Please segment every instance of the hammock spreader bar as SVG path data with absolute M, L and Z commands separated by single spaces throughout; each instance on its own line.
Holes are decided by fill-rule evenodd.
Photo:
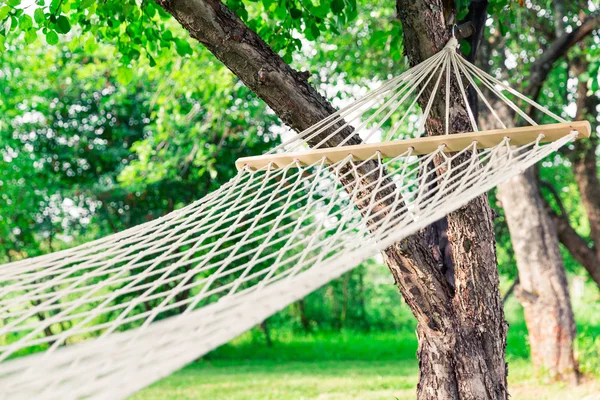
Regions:
M 539 143 L 550 143 L 568 135 L 574 131 L 579 133 L 578 138 L 589 138 L 591 131 L 591 124 L 587 121 L 575 121 L 575 122 L 540 125 L 506 129 L 502 129 L 409 139 L 329 148 L 312 149 L 307 151 L 272 154 L 240 158 L 235 163 L 238 170 L 245 168 L 252 170 L 259 170 L 265 168 L 282 168 L 297 165 L 305 166 L 314 164 L 324 159 L 324 164 L 329 165 L 343 160 L 351 155 L 353 160 L 358 161 L 365 160 L 373 157 L 376 152 L 380 153 L 382 159 L 397 157 L 412 148 L 412 155 L 422 155 L 429 154 L 437 150 L 440 146 L 444 146 L 445 151 L 452 152 L 460 151 L 470 146 L 473 142 L 477 142 L 477 148 L 492 148 L 508 137 L 511 145 L 522 145 L 533 141 L 540 135 L 544 135 Z

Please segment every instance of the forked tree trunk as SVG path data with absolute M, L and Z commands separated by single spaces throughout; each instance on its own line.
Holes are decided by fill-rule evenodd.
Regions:
M 596 151 L 599 145 L 598 135 L 593 130 L 588 140 L 579 140 L 574 143 L 575 151 L 569 151 L 566 155 L 571 160 L 575 181 L 578 187 L 582 205 L 588 218 L 590 232 L 591 246 L 588 239 L 581 237 L 572 226 L 567 213 L 562 204 L 557 192 L 551 191 L 559 204 L 560 215 L 546 203 L 546 208 L 556 226 L 559 239 L 572 255 L 587 271 L 596 284 L 600 287 L 600 182 L 598 174 Z M 576 120 L 588 120 L 594 127 L 598 114 L 597 108 L 600 102 L 597 97 L 592 95 L 588 96 L 587 82 L 579 81 L 577 92 L 577 107 Z M 588 65 L 581 55 L 570 62 L 570 68 L 574 76 L 579 76 L 587 71 Z M 600 18 L 596 24 L 600 26 Z
M 419 399 L 507 399 L 506 366 L 504 359 L 506 328 L 499 294 L 491 211 L 486 196 L 482 196 L 448 217 L 448 240 L 451 246 L 454 269 L 449 271 L 441 262 L 438 230 L 431 226 L 385 250 L 385 259 L 405 299 L 418 320 L 420 375 L 418 394 Z M 333 107 L 308 84 L 304 75 L 291 68 L 225 6 L 219 0 L 156 0 L 163 8 L 174 16 L 191 35 L 205 46 L 278 114 L 283 121 L 299 132 L 334 112 Z M 414 64 L 434 54 L 442 48 L 449 38 L 449 31 L 445 25 L 442 0 L 399 1 L 400 16 L 403 23 L 410 61 Z M 452 114 L 452 132 L 469 130 L 464 106 L 453 87 L 452 95 L 456 108 Z M 440 112 L 437 104 L 427 125 L 429 134 L 440 134 Z M 346 129 L 330 140 L 328 146 L 334 146 L 350 134 L 352 130 Z M 378 166 L 374 163 L 365 167 L 362 174 Z
M 532 361 L 536 369 L 547 371 L 553 379 L 578 383 L 578 368 L 573 349 L 576 329 L 562 256 L 560 252 L 557 230 L 546 208 L 538 186 L 534 168 L 530 168 L 523 173 L 498 186 L 498 196 L 504 210 L 516 259 L 519 276 L 519 284 L 515 286 L 514 293 L 524 309 L 526 323 L 529 334 Z M 503 115 L 506 121 L 512 120 L 511 113 L 506 105 L 492 100 L 491 104 L 499 115 Z M 482 112 L 480 121 L 483 129 L 496 129 L 494 118 L 491 114 Z
M 573 171 L 580 195 L 582 204 L 588 218 L 590 229 L 590 237 L 593 243 L 593 248 L 591 251 L 595 250 L 596 260 L 595 265 L 585 265 L 590 275 L 600 287 L 600 180 L 598 174 L 598 169 L 596 151 L 600 142 L 596 133 L 593 133 L 586 143 L 582 142 L 575 147 L 577 152 L 573 160 Z M 597 101 L 592 100 L 590 103 L 594 104 L 594 112 L 597 105 Z M 596 112 L 590 115 L 596 115 Z
M 590 237 L 593 247 L 580 248 L 572 253 L 575 257 L 582 256 L 585 260 L 582 264 L 600 288 L 600 182 L 598 171 L 596 151 L 600 143 L 597 133 L 593 132 L 588 140 L 575 142 L 575 151 L 571 153 L 574 174 L 581 198 L 581 202 L 588 218 L 590 229 Z M 597 96 L 588 94 L 587 82 L 579 80 L 577 91 L 577 107 L 576 120 L 589 120 L 594 129 L 594 124 L 597 120 L 599 101 Z M 588 70 L 588 63 L 582 55 L 572 61 L 570 66 L 574 76 L 580 76 Z M 576 233 L 572 238 L 573 241 L 580 239 Z M 569 224 L 566 214 L 563 223 Z
M 412 308 L 419 321 L 418 333 L 419 337 L 420 379 L 418 390 L 419 399 L 459 398 L 464 399 L 507 399 L 505 351 L 506 325 L 498 287 L 499 283 L 493 229 L 493 216 L 486 194 L 447 216 L 447 235 L 451 251 L 453 274 L 445 282 L 448 292 L 447 305 L 430 303 Z M 413 66 L 441 50 L 450 38 L 449 30 L 444 21 L 444 8 L 441 0 L 397 0 L 397 8 L 404 32 L 404 44 L 410 62 Z M 465 105 L 455 81 L 453 86 L 449 88 L 451 97 L 450 124 L 451 133 L 471 131 Z M 428 136 L 444 134 L 445 100 L 444 92 L 449 89 L 444 86 L 434 102 L 426 125 Z M 418 297 L 426 299 L 432 295 L 426 291 L 414 291 L 420 287 L 409 287 L 402 290 L 406 299 Z M 440 322 L 430 319 L 431 314 L 438 314 Z
M 571 306 L 566 277 L 555 226 L 546 211 L 536 181 L 532 167 L 522 174 L 499 186 L 498 195 L 504 209 L 517 261 L 520 283 L 515 289 L 515 295 L 524 309 L 534 367 L 547 371 L 553 378 L 577 383 L 578 369 L 574 354 L 573 344 L 576 334 L 574 317 Z
M 532 361 L 536 368 L 547 371 L 554 379 L 577 383 L 579 372 L 573 349 L 576 333 L 576 329 L 562 257 L 559 246 L 558 231 L 550 214 L 546 211 L 545 202 L 541 196 L 534 170 L 530 169 L 498 187 L 498 195 L 504 209 L 516 257 L 520 283 L 515 289 L 515 295 L 523 306 L 530 340 Z M 555 3 L 557 19 L 557 39 L 539 58 L 530 68 L 530 75 L 525 94 L 536 100 L 553 64 L 571 48 L 593 31 L 600 21 L 598 17 L 588 17 L 580 27 L 567 34 L 563 31 L 561 1 Z M 494 105 L 496 112 L 504 114 L 507 120 L 513 120 L 507 106 Z M 486 129 L 498 128 L 490 122 L 493 118 L 489 114 Z M 527 113 L 533 114 L 534 110 L 530 108 Z

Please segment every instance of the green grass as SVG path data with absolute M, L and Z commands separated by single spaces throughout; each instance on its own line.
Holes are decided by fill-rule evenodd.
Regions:
M 382 360 L 373 357 L 369 360 L 355 358 L 348 360 L 330 360 L 320 355 L 317 360 L 309 361 L 318 352 L 307 346 L 278 344 L 276 348 L 264 350 L 263 356 L 278 350 L 279 354 L 299 354 L 304 361 L 292 361 L 288 355 L 274 359 L 255 358 L 246 360 L 214 359 L 215 355 L 206 360 L 194 363 L 133 396 L 131 400 L 183 400 L 187 399 L 238 400 L 347 399 L 414 399 L 418 375 L 418 366 L 414 353 L 411 359 L 403 358 L 404 353 L 394 354 L 395 342 L 390 342 L 391 336 L 386 334 L 382 339 L 379 335 L 372 335 L 371 341 L 379 344 L 382 349 L 391 345 L 389 353 L 381 349 L 377 351 L 377 356 L 382 356 Z M 509 363 L 509 384 L 513 399 L 535 400 L 544 399 L 581 399 L 600 392 L 599 381 L 588 380 L 576 389 L 563 384 L 547 384 L 534 374 L 528 360 L 515 359 Z M 308 354 L 295 353 L 302 348 L 308 349 Z M 241 345 L 242 352 L 246 351 L 245 346 Z M 357 342 L 363 342 L 363 338 L 359 337 Z M 338 343 L 333 348 L 340 348 Z
M 318 398 L 337 399 L 394 399 L 394 396 L 401 399 L 413 397 L 418 375 L 417 362 L 377 361 L 357 361 L 281 362 L 269 360 L 254 361 L 208 361 L 195 363 L 133 397 L 133 399 L 157 400 L 184 399 L 242 400 L 271 399 L 314 399 Z
M 194 363 L 132 396 L 130 400 L 183 400 L 187 399 L 212 400 L 279 400 L 382 399 L 395 400 L 414 399 L 418 379 L 417 344 L 414 321 L 408 320 L 404 329 L 394 332 L 355 333 L 349 332 L 302 335 L 283 330 L 273 330 L 274 347 L 267 347 L 261 333 L 256 330 L 247 333 L 209 354 L 202 360 Z M 595 297 L 587 298 L 573 301 L 580 334 L 577 343 L 577 351 L 582 368 L 588 375 L 580 386 L 574 387 L 559 383 L 550 383 L 542 376 L 537 375 L 530 364 L 526 329 L 521 309 L 514 300 L 508 301 L 506 313 L 510 326 L 507 341 L 507 359 L 509 363 L 509 386 L 512 400 L 558 400 L 579 399 L 600 400 L 600 331 L 600 303 Z
M 384 361 L 411 360 L 415 359 L 418 341 L 414 330 L 404 329 L 397 332 L 379 332 L 371 334 L 347 331 L 328 333 L 321 333 L 306 335 L 293 333 L 289 331 L 277 332 L 272 333 L 272 338 L 275 344 L 271 348 L 264 343 L 263 336 L 255 331 L 247 333 L 207 355 L 206 359 L 211 361 L 222 360 L 233 361 L 246 360 L 250 361 L 255 360 L 283 362 L 349 361 L 371 361 L 375 360 Z
M 388 333 L 360 334 L 345 332 L 341 334 L 323 334 L 312 336 L 281 335 L 273 347 L 267 347 L 249 333 L 217 350 L 201 361 L 193 363 L 180 371 L 133 396 L 131 400 L 160 400 L 209 399 L 213 400 L 302 399 L 414 399 L 418 375 L 418 364 L 416 358 L 416 339 L 414 333 L 405 331 L 395 334 Z M 512 350 L 510 346 L 508 350 L 509 368 L 509 383 L 513 399 L 582 399 L 589 395 L 600 392 L 600 382 L 589 379 L 581 386 L 574 388 L 561 384 L 550 384 L 534 374 L 528 360 L 519 356 L 521 349 Z M 517 345 L 517 338 L 513 338 L 513 343 Z

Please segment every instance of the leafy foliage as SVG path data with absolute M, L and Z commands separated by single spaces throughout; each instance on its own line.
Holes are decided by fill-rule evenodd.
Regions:
M 279 141 L 275 133 L 283 130 L 274 114 L 151 0 L 36 0 L 5 0 L 0 6 L 0 152 L 0 258 L 2 262 L 45 253 L 109 234 L 155 218 L 205 195 L 235 174 L 234 161 L 240 156 L 261 153 Z M 338 106 L 364 93 L 364 89 L 384 80 L 404 69 L 402 27 L 394 17 L 394 2 L 358 0 L 227 0 L 227 5 L 295 68 L 311 72 L 311 82 Z M 297 305 L 269 321 L 274 327 L 290 327 L 295 330 L 399 329 L 407 309 L 394 307 L 400 300 L 396 289 L 379 262 L 373 261 L 308 297 L 301 308 Z M 513 85 L 527 87 L 530 66 L 555 37 L 555 15 L 549 5 L 505 0 L 491 0 L 486 36 L 493 38 L 493 46 L 482 49 L 493 74 L 501 68 L 510 72 L 505 78 Z M 600 56 L 597 36 L 584 51 L 575 48 L 570 56 L 586 56 L 589 71 L 576 78 L 568 74 L 566 62 L 554 66 L 540 99 L 554 111 L 568 118 L 574 78 L 586 81 L 591 94 L 598 95 Z M 569 160 L 559 155 L 545 161 L 540 168 L 541 177 L 559 190 L 560 197 L 580 233 L 587 236 L 589 229 L 571 178 Z M 511 280 L 516 276 L 514 257 L 500 207 L 491 196 L 499 216 L 496 220 L 500 270 Z M 565 6 L 565 23 L 572 30 L 589 10 L 574 3 Z M 455 1 L 459 18 L 466 13 L 469 1 Z M 567 257 L 568 269 L 580 275 L 583 270 Z M 413 134 L 409 127 L 403 134 Z
M 258 101 L 205 51 L 201 57 L 180 59 L 174 63 L 164 58 L 156 69 L 143 60 L 136 63 L 136 72 L 130 85 L 122 85 L 122 72 L 113 56 L 117 49 L 102 44 L 91 57 L 83 48 L 70 49 L 66 46 L 49 48 L 39 41 L 27 46 L 28 52 L 21 52 L 23 43 L 16 42 L 4 55 L 4 63 L 0 78 L 2 93 L 0 100 L 0 151 L 5 161 L 0 165 L 2 213 L 0 231 L 7 242 L 5 253 L 19 251 L 8 258 L 35 255 L 45 251 L 55 250 L 77 238 L 83 230 L 89 234 L 76 241 L 89 239 L 89 235 L 104 235 L 154 218 L 194 200 L 230 178 L 236 172 L 232 167 L 236 158 L 262 151 L 272 146 L 273 137 L 267 128 L 275 117 Z M 196 79 L 190 79 L 199 68 L 205 72 Z

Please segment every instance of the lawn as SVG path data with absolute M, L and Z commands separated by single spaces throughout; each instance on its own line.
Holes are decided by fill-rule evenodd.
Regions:
M 322 333 L 303 335 L 283 330 L 274 330 L 272 347 L 267 346 L 261 333 L 255 330 L 245 334 L 194 363 L 132 396 L 130 400 L 183 400 L 188 399 L 225 400 L 275 399 L 279 400 L 322 399 L 414 399 L 418 375 L 418 363 L 416 359 L 417 342 L 413 322 L 407 321 L 406 327 L 395 332 L 360 333 L 344 331 L 340 333 Z M 510 324 L 507 349 L 509 364 L 509 385 L 512 398 L 518 400 L 571 399 L 600 400 L 600 381 L 597 376 L 600 360 L 600 302 L 588 298 L 585 303 L 574 298 L 574 307 L 577 315 L 579 336 L 577 350 L 582 369 L 587 372 L 580 386 L 572 387 L 558 383 L 552 383 L 544 376 L 535 374 L 528 359 L 529 352 L 526 329 L 520 309 L 514 300 L 507 305 L 507 318 Z

